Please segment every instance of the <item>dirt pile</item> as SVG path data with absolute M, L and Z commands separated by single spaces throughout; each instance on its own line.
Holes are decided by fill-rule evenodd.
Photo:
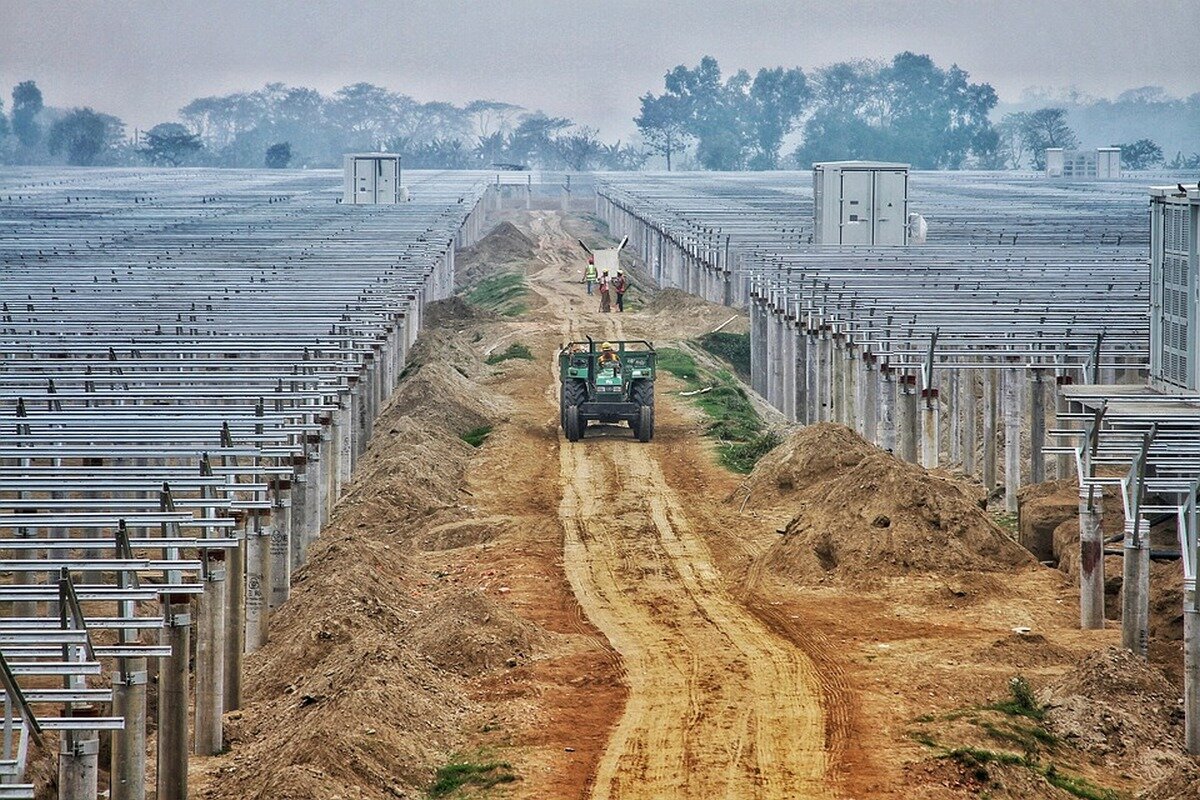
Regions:
M 839 473 L 856 465 L 877 450 L 846 426 L 830 423 L 822 423 L 801 428 L 762 458 L 746 481 L 745 488 L 754 498 L 788 497 L 801 488 L 824 480 L 832 474 Z
M 947 574 L 965 571 L 1006 571 L 1033 564 L 1033 559 L 994 524 L 968 490 L 874 448 L 844 426 L 820 425 L 800 430 L 755 469 L 750 482 L 778 493 L 796 511 L 780 540 L 761 556 L 764 568 L 793 579 L 834 575 L 847 579 L 929 572 Z
M 472 676 L 488 671 L 527 663 L 545 651 L 549 640 L 549 633 L 522 619 L 477 589 L 466 592 L 444 597 L 423 613 L 414 624 L 413 645 L 432 663 L 441 669 L 465 676 Z
M 417 566 L 417 540 L 428 527 L 460 521 L 466 513 L 459 497 L 466 467 L 476 450 L 459 437 L 468 430 L 493 423 L 501 410 L 487 390 L 442 360 L 435 328 L 414 352 L 426 361 L 407 375 L 374 425 L 372 441 L 358 463 L 354 479 L 294 580 L 290 599 L 271 619 L 270 642 L 247 660 L 247 706 L 227 717 L 228 754 L 197 765 L 197 798 L 370 798 L 413 797 L 448 754 L 461 747 L 479 712 L 461 676 L 504 666 L 509 658 L 531 658 L 541 645 L 540 631 L 460 587 L 447 588 Z
M 536 243 L 511 222 L 503 221 L 498 224 L 485 236 L 470 247 L 457 251 L 455 265 L 457 286 L 463 286 L 473 283 L 483 276 L 504 265 L 525 262 L 533 258 L 536 250 Z
M 1143 779 L 1159 779 L 1186 760 L 1183 748 L 1183 715 L 1178 696 L 1163 674 L 1143 659 L 1122 648 L 1110 647 L 1086 656 L 1076 667 L 1048 686 L 1038 696 L 1046 706 L 1045 727 L 1069 744 L 1098 757 L 1110 766 Z
M 1200 767 L 1192 762 L 1185 762 L 1172 769 L 1169 773 L 1144 792 L 1138 795 L 1138 800 L 1192 800 L 1200 795 Z
M 749 327 L 748 315 L 740 314 L 731 321 L 736 312 L 727 306 L 711 303 L 699 297 L 674 288 L 665 288 L 654 292 L 642 310 L 665 320 L 687 320 L 689 329 L 694 331 L 701 323 L 707 332 L 725 323 L 722 331 L 730 333 L 745 333 Z

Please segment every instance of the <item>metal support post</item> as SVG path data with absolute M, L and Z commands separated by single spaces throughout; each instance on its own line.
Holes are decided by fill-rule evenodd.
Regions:
M 238 544 L 227 551 L 225 590 L 225 644 L 224 648 L 223 711 L 232 711 L 241 708 L 242 686 L 242 666 L 245 650 L 246 634 L 245 630 L 247 601 L 246 584 L 246 569 L 248 540 L 255 535 L 250 517 L 246 517 L 248 527 L 238 535 Z
M 113 732 L 111 740 L 110 783 L 110 800 L 144 800 L 146 769 L 146 717 L 147 663 L 145 658 L 118 658 L 118 670 L 112 675 L 113 715 L 124 719 L 124 729 Z
M 940 438 L 939 423 L 939 401 L 937 389 L 926 389 L 921 391 L 921 465 L 927 469 L 935 469 L 939 463 Z
M 196 664 L 195 717 L 195 731 L 194 752 L 199 755 L 215 755 L 223 749 L 223 735 L 222 716 L 224 704 L 226 595 L 226 572 L 223 552 L 219 550 L 208 550 L 205 576 L 205 591 L 199 599 Z
M 1104 602 L 1104 571 L 1103 538 L 1101 525 L 1103 512 L 1103 495 L 1100 489 L 1081 486 L 1079 492 L 1080 570 L 1080 616 L 1082 629 L 1102 629 L 1105 625 Z
M 986 496 L 990 494 L 997 486 L 998 390 L 999 370 L 991 369 L 984 372 L 983 395 L 982 447 L 982 481 Z
M 1030 459 L 1030 483 L 1037 484 L 1042 482 L 1046 479 L 1045 472 L 1045 463 L 1043 451 L 1046 430 L 1045 407 L 1045 382 L 1043 378 L 1043 370 L 1035 369 L 1032 373 L 1032 379 L 1030 383 L 1030 434 L 1031 438 Z
M 1021 485 L 1021 410 L 1022 410 L 1020 385 L 1022 372 L 1015 368 L 1007 368 L 1003 375 L 1003 405 L 1005 448 L 1005 511 L 1010 514 L 1016 514 L 1018 510 L 1018 496 Z
M 188 800 L 188 735 L 189 661 L 191 614 L 187 595 L 162 597 L 164 627 L 161 632 L 161 641 L 172 648 L 172 655 L 160 660 L 157 698 L 158 702 L 156 800 Z
M 1126 520 L 1123 548 L 1122 621 L 1122 646 L 1145 658 L 1148 653 L 1149 625 L 1149 583 L 1150 553 L 1148 520 Z

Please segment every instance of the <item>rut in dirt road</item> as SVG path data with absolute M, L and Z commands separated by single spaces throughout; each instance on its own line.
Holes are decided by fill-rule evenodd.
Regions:
M 622 436 L 594 437 L 572 445 L 560 439 L 561 521 L 564 532 L 564 568 L 578 602 L 622 658 L 630 691 L 628 703 L 597 767 L 590 794 L 596 800 L 691 798 L 826 798 L 825 727 L 818 680 L 812 663 L 799 649 L 775 635 L 729 595 L 702 536 L 704 524 L 668 484 L 660 458 L 665 449 L 690 446 L 679 430 L 660 430 L 658 441 L 644 446 Z M 545 310 L 567 336 L 652 337 L 654 333 L 637 315 L 611 316 L 593 312 L 590 298 L 572 286 L 574 266 L 565 254 L 573 245 L 554 215 L 538 215 L 534 222 L 543 270 L 531 276 L 530 285 L 548 301 Z M 558 396 L 555 382 L 546 398 Z M 696 457 L 706 457 L 696 444 Z

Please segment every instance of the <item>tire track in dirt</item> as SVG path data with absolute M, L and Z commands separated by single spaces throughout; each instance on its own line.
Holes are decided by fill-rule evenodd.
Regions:
M 668 483 L 660 460 L 666 449 L 689 446 L 678 431 L 660 431 L 654 444 L 640 445 L 629 440 L 627 431 L 609 436 L 603 430 L 581 443 L 558 445 L 562 497 L 558 513 L 564 536 L 564 569 L 579 604 L 621 657 L 630 692 L 626 707 L 596 768 L 590 796 L 599 800 L 643 798 L 826 798 L 826 728 L 820 683 L 813 662 L 797 647 L 777 635 L 728 593 L 686 502 Z M 646 335 L 636 318 L 598 314 L 578 287 L 568 290 L 574 243 L 562 230 L 556 214 L 537 214 L 532 224 L 543 269 L 527 276 L 530 287 L 547 301 L 541 312 L 552 319 L 561 339 L 578 338 L 585 332 L 616 338 Z M 557 378 L 545 392 L 547 418 L 557 418 Z

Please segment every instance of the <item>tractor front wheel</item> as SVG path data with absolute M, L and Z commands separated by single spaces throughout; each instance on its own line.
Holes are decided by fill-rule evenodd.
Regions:
M 571 405 L 566 408 L 565 417 L 565 431 L 568 441 L 573 442 L 579 441 L 583 436 L 583 423 L 580 418 L 578 406 Z
M 653 438 L 654 416 L 653 406 L 642 405 L 639 410 L 639 417 L 634 431 L 638 441 L 644 443 L 649 442 Z

